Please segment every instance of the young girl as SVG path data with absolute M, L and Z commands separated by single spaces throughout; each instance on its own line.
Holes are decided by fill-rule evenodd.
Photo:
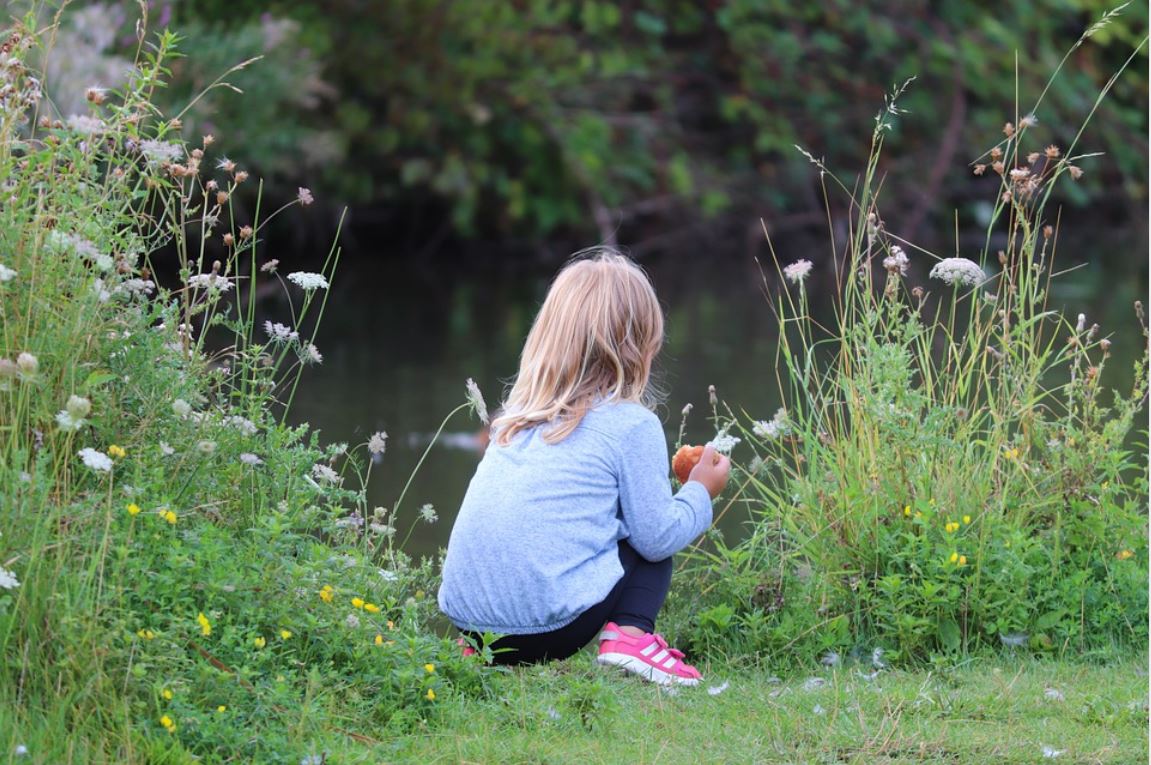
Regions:
M 579 254 L 556 277 L 528 336 L 516 379 L 500 415 L 492 423 L 492 440 L 470 484 L 450 536 L 438 605 L 465 634 L 498 633 L 504 636 L 493 645 L 497 663 L 530 663 L 572 656 L 599 633 L 599 663 L 618 666 L 658 683 L 696 685 L 701 674 L 654 632 L 654 621 L 669 591 L 673 555 L 706 530 L 712 521 L 712 500 L 728 482 L 730 462 L 708 447 L 686 484 L 673 496 L 670 489 L 668 452 L 662 425 L 652 412 L 648 384 L 653 361 L 663 342 L 663 316 L 651 283 L 637 265 L 611 249 L 599 248 Z

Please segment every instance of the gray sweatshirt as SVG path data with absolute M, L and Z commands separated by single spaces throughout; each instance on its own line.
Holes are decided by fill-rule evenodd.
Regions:
M 469 486 L 449 539 L 438 602 L 443 612 L 461 629 L 509 634 L 535 634 L 559 629 L 605 598 L 623 574 L 618 555 L 618 540 L 625 539 L 646 559 L 658 562 L 685 547 L 711 525 L 712 502 L 704 485 L 690 480 L 674 497 L 671 492 L 667 443 L 658 417 L 637 403 L 608 402 L 591 409 L 570 436 L 553 445 L 543 441 L 543 426 L 518 433 L 506 447 L 490 444 Z

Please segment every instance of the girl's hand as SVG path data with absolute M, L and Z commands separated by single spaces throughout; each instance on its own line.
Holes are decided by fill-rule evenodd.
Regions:
M 700 482 L 707 490 L 712 499 L 718 496 L 724 489 L 728 481 L 730 473 L 730 459 L 726 456 L 717 453 L 712 445 L 706 445 L 698 463 L 690 472 L 688 480 Z

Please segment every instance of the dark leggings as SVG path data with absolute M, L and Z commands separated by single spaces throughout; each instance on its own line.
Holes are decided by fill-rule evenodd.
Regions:
M 625 573 L 603 601 L 590 607 L 569 624 L 557 630 L 537 634 L 504 636 L 491 645 L 493 650 L 512 649 L 495 655 L 494 664 L 525 664 L 564 659 L 573 655 L 594 638 L 606 622 L 611 621 L 621 626 L 633 626 L 653 633 L 655 619 L 668 594 L 673 566 L 671 557 L 654 563 L 642 558 L 625 540 L 619 541 L 619 558 Z M 474 633 L 465 633 L 478 642 L 479 636 Z

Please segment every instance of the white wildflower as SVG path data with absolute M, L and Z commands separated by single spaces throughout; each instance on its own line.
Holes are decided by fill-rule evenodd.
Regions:
M 418 511 L 422 519 L 429 524 L 434 523 L 438 520 L 438 516 L 432 504 L 426 503 L 420 507 Z
M 303 187 L 299 187 L 298 190 L 297 199 L 302 206 L 306 206 L 310 205 L 315 201 L 311 191 L 307 188 Z
M 1061 756 L 1064 752 L 1064 750 L 1059 750 L 1044 744 L 1041 748 L 1042 757 L 1046 759 L 1053 759 Z
M 729 686 L 729 682 L 724 681 L 721 685 L 708 687 L 707 692 L 710 696 L 715 696 L 720 694 L 727 690 Z
M 360 621 L 358 616 L 354 613 L 349 613 L 345 620 L 345 624 L 348 628 L 353 629 L 357 629 L 360 625 Z
M 165 442 L 161 441 L 159 444 L 160 453 L 164 456 L 170 456 L 175 453 L 175 449 Z
M 106 129 L 106 125 L 102 120 L 86 115 L 72 115 L 67 120 L 68 128 L 73 132 L 83 135 L 93 136 L 103 133 Z
M 753 422 L 752 433 L 758 437 L 765 440 L 771 440 L 786 435 L 790 432 L 790 427 L 787 420 L 787 409 L 780 407 L 770 421 L 757 421 Z
M 315 344 L 311 342 L 307 342 L 302 345 L 300 355 L 303 362 L 307 363 L 322 364 L 324 358 Z
M 1006 634 L 1001 634 L 1000 637 L 1001 643 L 1005 646 L 1016 647 L 1022 646 L 1026 644 L 1029 636 L 1024 633 L 1010 633 Z
M 929 276 L 954 286 L 968 285 L 973 286 L 985 280 L 985 275 L 981 267 L 971 260 L 964 258 L 948 258 L 942 260 L 933 267 Z
M 288 275 L 287 279 L 307 291 L 312 291 L 318 289 L 327 289 L 329 284 L 325 277 L 321 274 L 309 272 L 293 272 Z
M 215 452 L 217 446 L 216 442 L 209 440 L 202 440 L 197 443 L 197 450 L 206 455 L 209 455 Z
M 132 278 L 126 280 L 117 286 L 115 291 L 119 294 L 130 296 L 137 296 L 142 297 L 149 296 L 155 291 L 155 283 L 151 280 L 136 278 Z
M 1049 700 L 1056 701 L 1064 701 L 1065 699 L 1064 694 L 1056 688 L 1049 687 L 1044 689 L 1044 697 Z
M 386 443 L 388 436 L 385 431 L 380 431 L 373 434 L 369 440 L 367 446 L 370 453 L 374 455 L 380 455 L 384 453 L 386 448 Z
M 742 440 L 737 437 L 731 435 L 727 432 L 730 425 L 721 429 L 709 443 L 717 452 L 726 455 L 731 453 L 732 449 Z
M 369 524 L 369 528 L 373 533 L 385 536 L 386 537 L 392 537 L 396 532 L 396 528 L 390 524 L 377 522 L 373 522 Z
M 254 453 L 240 453 L 239 458 L 240 462 L 246 465 L 253 466 L 259 465 L 263 463 L 263 460 Z
M 812 269 L 813 265 L 810 260 L 801 259 L 785 267 L 783 270 L 785 277 L 794 284 L 800 284 L 806 279 Z
M 883 669 L 887 667 L 887 663 L 883 659 L 884 650 L 877 646 L 872 652 L 871 661 L 873 666 L 877 669 Z
M 812 710 L 813 714 L 817 715 L 821 715 L 825 714 L 825 710 L 820 704 L 816 704 Z
M 811 691 L 824 686 L 827 681 L 821 677 L 811 677 L 803 682 L 803 690 L 807 691 Z
M 0 283 L 12 281 L 17 275 L 17 271 L 1 264 L 0 265 Z
M 339 528 L 362 528 L 364 525 L 364 518 L 357 512 L 353 512 L 352 514 L 346 517 L 338 519 L 335 523 L 335 526 Z
M 183 156 L 183 146 L 177 143 L 150 139 L 140 142 L 140 151 L 151 164 L 160 164 L 174 162 Z
M 106 288 L 105 282 L 101 279 L 97 278 L 93 282 L 90 287 L 91 292 L 98 302 L 105 303 L 110 299 L 112 295 L 111 291 Z
M 244 436 L 254 436 L 258 431 L 258 426 L 248 419 L 238 415 L 234 415 L 227 417 L 224 421 L 225 425 L 230 426 Z
M 1086 318 L 1085 314 L 1081 313 L 1077 315 L 1077 321 L 1075 331 L 1077 334 L 1082 332 L 1085 328 Z
M 17 356 L 16 363 L 20 371 L 21 377 L 25 379 L 31 379 L 37 374 L 39 367 L 38 359 L 33 354 L 26 352 L 22 352 Z
M 479 388 L 472 378 L 468 378 L 466 382 L 467 399 L 473 410 L 484 425 L 489 424 L 489 417 L 485 401 Z
M 192 408 L 190 404 L 181 398 L 179 398 L 172 402 L 172 411 L 178 416 L 182 418 L 188 417 L 192 413 Z
M 821 663 L 825 666 L 833 667 L 840 665 L 840 657 L 838 653 L 834 651 L 827 651 L 821 659 Z
M 298 340 L 299 334 L 288 326 L 281 323 L 274 323 L 270 321 L 264 321 L 264 330 L 273 341 L 293 341 Z
M 315 464 L 312 469 L 313 476 L 317 479 L 331 485 L 340 485 L 343 479 L 329 466 L 321 464 Z
M 883 265 L 886 270 L 893 274 L 897 272 L 902 276 L 907 274 L 909 263 L 909 258 L 898 245 L 891 246 L 891 254 L 883 260 Z
M 29 750 L 27 746 L 23 744 L 20 744 L 15 747 L 14 752 L 17 756 L 23 756 L 28 754 Z
M 98 450 L 89 447 L 79 450 L 78 455 L 87 467 L 98 472 L 110 472 L 113 466 L 113 462 L 109 456 Z
M 20 583 L 15 573 L 0 566 L 0 589 L 14 589 L 20 586 Z
M 233 286 L 232 282 L 228 280 L 228 278 L 215 273 L 209 273 L 205 274 L 198 274 L 190 276 L 187 280 L 187 286 L 193 289 L 213 290 L 221 293 L 229 291 Z

